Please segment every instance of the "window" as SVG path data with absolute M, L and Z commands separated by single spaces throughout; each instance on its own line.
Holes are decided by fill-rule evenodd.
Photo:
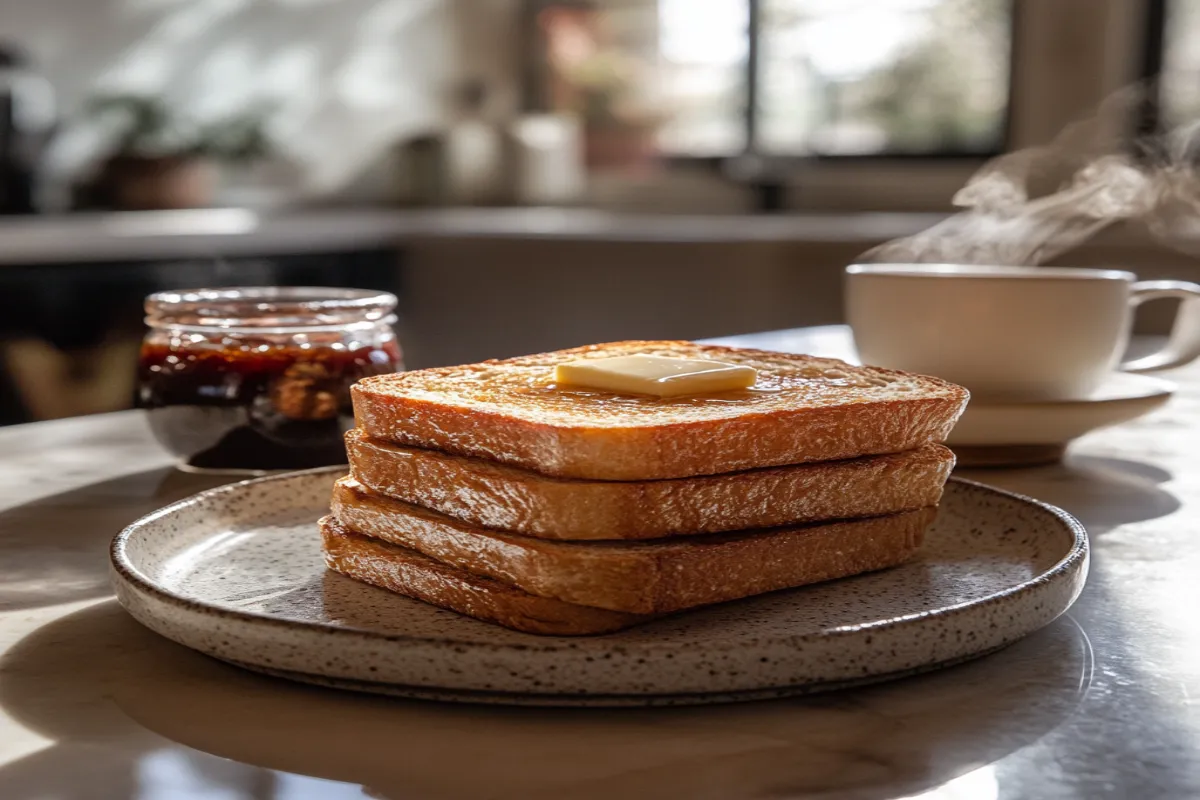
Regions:
M 762 0 L 759 34 L 757 125 L 759 147 L 764 151 L 781 154 L 865 155 L 884 154 L 982 154 L 999 152 L 1004 144 L 1009 82 L 1012 8 L 1003 0 Z
M 1159 120 L 1164 127 L 1171 128 L 1200 117 L 1200 2 L 1196 0 L 1159 0 L 1157 11 L 1151 10 L 1151 28 L 1148 33 L 1147 71 L 1152 78 L 1154 72 L 1159 72 Z M 1156 22 L 1161 28 L 1153 27 Z
M 583 119 L 589 162 L 593 167 L 634 165 L 655 154 L 680 157 L 724 157 L 749 152 L 775 157 L 903 156 L 980 155 L 1002 151 L 1006 139 L 1012 41 L 1013 0 L 597 0 L 531 0 L 537 38 L 533 106 L 576 113 Z

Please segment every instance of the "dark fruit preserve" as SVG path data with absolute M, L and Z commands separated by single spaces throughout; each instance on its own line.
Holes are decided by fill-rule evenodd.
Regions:
M 393 295 L 333 289 L 227 289 L 153 295 L 146 301 L 150 328 L 140 354 L 137 405 L 146 410 L 151 429 L 160 443 L 180 459 L 185 469 L 263 472 L 346 463 L 343 433 L 354 425 L 349 389 L 359 378 L 402 370 L 402 356 L 391 327 Z

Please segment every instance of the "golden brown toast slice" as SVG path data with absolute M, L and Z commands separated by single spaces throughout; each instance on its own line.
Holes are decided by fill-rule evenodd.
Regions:
M 593 607 L 638 614 L 660 614 L 880 569 L 904 562 L 915 554 L 937 509 L 929 508 L 882 517 L 761 530 L 630 542 L 560 542 L 487 529 L 378 494 L 350 478 L 343 478 L 335 485 L 331 513 L 353 532 L 406 547 L 456 568 L 501 581 L 535 595 Z
M 376 492 L 477 525 L 549 539 L 574 540 L 642 539 L 771 527 L 807 522 L 886 515 L 937 505 L 955 460 L 952 451 L 933 443 L 902 453 L 672 480 L 619 482 L 562 479 L 485 460 L 395 445 L 372 439 L 356 428 L 345 435 L 352 477 Z
M 409 549 L 355 534 L 331 516 L 320 521 L 326 565 L 331 569 L 360 581 L 469 616 L 528 633 L 547 635 L 580 635 L 608 633 L 644 621 L 646 617 L 569 604 L 558 600 L 534 596 L 497 581 L 452 568 Z
M 369 377 L 352 387 L 357 424 L 370 436 L 392 442 L 504 462 L 554 476 L 604 480 L 653 480 L 723 473 L 771 466 L 843 459 L 908 450 L 945 439 L 967 403 L 967 390 L 941 380 L 877 368 L 852 366 L 837 360 L 675 341 L 628 341 L 590 346 L 506 360 Z M 720 360 L 758 369 L 758 381 L 751 389 L 688 397 L 661 398 L 555 386 L 555 365 L 567 360 L 641 354 Z

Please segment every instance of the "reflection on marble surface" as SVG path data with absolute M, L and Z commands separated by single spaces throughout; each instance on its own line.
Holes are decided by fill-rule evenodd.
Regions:
M 169 760 L 161 748 L 165 739 L 246 764 L 371 787 L 373 796 L 390 798 L 519 797 L 786 797 L 828 792 L 854 799 L 919 793 L 970 772 L 1036 740 L 1070 716 L 1087 694 L 1092 674 L 1091 648 L 1079 627 L 1066 618 L 998 654 L 945 671 L 856 691 L 730 707 L 625 711 L 505 709 L 384 700 L 293 685 L 244 672 L 183 649 L 138 626 L 111 601 L 101 602 L 46 626 L 13 647 L 0 663 L 0 704 L 21 723 L 58 744 L 0 771 L 0 796 L 20 800 L 37 797 L 35 787 L 52 788 L 63 761 L 54 751 L 100 745 L 121 753 L 132 781 L 160 769 L 198 777 L 208 762 L 195 754 Z

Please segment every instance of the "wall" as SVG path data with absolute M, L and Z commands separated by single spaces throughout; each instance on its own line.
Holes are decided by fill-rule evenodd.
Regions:
M 306 195 L 336 193 L 345 201 L 378 199 L 390 193 L 387 152 L 395 141 L 440 124 L 447 116 L 446 90 L 456 76 L 483 76 L 494 86 L 492 111 L 501 114 L 516 107 L 520 69 L 519 0 L 0 0 L 0 38 L 26 43 L 59 88 L 70 111 L 96 87 L 163 90 L 180 105 L 204 114 L 217 114 L 252 96 L 269 95 L 283 104 L 278 130 L 287 157 L 254 177 Z M 1144 0 L 1016 0 L 1021 38 L 1013 85 L 1013 147 L 1042 144 L 1069 122 L 1136 76 Z M 942 209 L 978 164 L 935 161 L 872 161 L 866 164 L 806 164 L 789 177 L 788 207 L 799 210 Z M 593 181 L 591 203 L 610 207 L 701 212 L 749 210 L 749 194 L 718 176 L 673 173 L 640 180 Z M 65 170 L 86 160 L 97 148 L 94 134 L 75 129 L 56 153 Z
M 416 367 L 469 362 L 605 341 L 644 338 L 697 338 L 839 321 L 841 317 L 841 267 L 865 248 L 857 241 L 842 244 L 754 241 L 690 243 L 672 242 L 567 241 L 470 238 L 433 240 L 405 245 L 400 329 L 408 362 Z
M 683 242 L 560 241 L 470 238 L 417 241 L 404 246 L 401 333 L 409 365 L 419 367 L 472 362 L 598 342 L 640 338 L 703 338 L 767 330 L 842 322 L 842 271 L 877 239 Z M 1166 249 L 1134 231 L 1117 230 L 1055 260 L 1060 265 L 1129 269 L 1144 279 L 1200 280 L 1200 265 L 1194 257 Z M 1176 301 L 1158 301 L 1144 305 L 1137 315 L 1138 333 L 1166 334 L 1174 318 Z
M 59 170 L 72 170 L 94 156 L 102 141 L 96 126 L 80 124 L 76 112 L 97 90 L 159 92 L 178 109 L 202 119 L 214 119 L 265 98 L 279 104 L 273 130 L 282 144 L 280 158 L 258 175 L 289 191 L 312 195 L 338 190 L 349 199 L 374 197 L 387 192 L 387 176 L 380 164 L 395 141 L 438 125 L 447 116 L 447 89 L 458 75 L 509 75 L 513 42 L 504 25 L 516 25 L 513 0 L 36 0 L 0 0 L 0 38 L 24 46 L 54 85 L 70 122 L 53 153 Z M 498 101 L 507 105 L 516 92 L 500 85 Z

